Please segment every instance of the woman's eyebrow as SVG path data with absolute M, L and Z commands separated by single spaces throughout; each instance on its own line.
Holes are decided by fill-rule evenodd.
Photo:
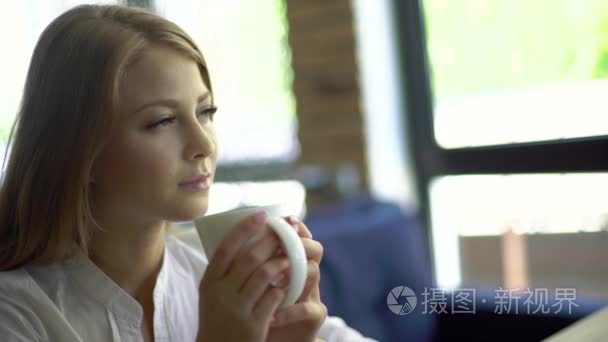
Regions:
M 198 103 L 199 104 L 203 102 L 211 97 L 211 93 L 209 92 L 207 92 L 199 96 L 197 101 Z
M 140 106 L 139 108 L 134 111 L 134 113 L 137 113 L 149 107 L 158 106 L 163 106 L 173 108 L 175 108 L 179 106 L 179 102 L 177 100 L 171 99 L 160 99 L 162 100 L 157 100 L 149 102 Z M 199 104 L 206 100 L 211 96 L 211 92 L 206 92 L 198 97 L 197 102 Z

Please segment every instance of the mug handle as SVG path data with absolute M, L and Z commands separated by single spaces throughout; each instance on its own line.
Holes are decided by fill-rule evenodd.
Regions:
M 282 218 L 272 217 L 268 217 L 267 224 L 278 236 L 283 245 L 283 248 L 289 260 L 290 266 L 290 274 L 289 287 L 285 298 L 279 307 L 282 308 L 294 304 L 302 293 L 306 282 L 307 273 L 307 260 L 304 248 L 301 239 L 294 229 Z

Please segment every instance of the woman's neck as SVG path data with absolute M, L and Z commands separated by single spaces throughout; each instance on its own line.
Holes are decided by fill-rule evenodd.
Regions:
M 164 251 L 166 221 L 137 229 L 115 225 L 110 226 L 104 225 L 104 231 L 95 228 L 90 247 L 90 257 L 93 262 L 120 287 L 136 299 L 151 296 L 154 288 L 157 276 L 161 269 Z

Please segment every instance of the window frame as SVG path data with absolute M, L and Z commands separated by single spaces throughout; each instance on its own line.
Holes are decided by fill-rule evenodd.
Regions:
M 416 193 L 418 197 L 420 216 L 425 232 L 428 256 L 431 261 L 435 278 L 431 220 L 429 186 L 434 177 L 452 175 L 549 173 L 608 172 L 608 136 L 603 136 L 488 146 L 447 149 L 441 147 L 437 142 L 434 135 L 433 110 L 433 99 L 424 15 L 423 0 L 392 0 L 395 29 L 395 42 L 399 62 L 398 69 L 404 101 L 401 110 L 403 117 L 404 144 L 414 164 Z

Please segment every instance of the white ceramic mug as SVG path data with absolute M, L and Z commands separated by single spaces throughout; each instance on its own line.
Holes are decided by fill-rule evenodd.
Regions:
M 205 253 L 210 261 L 218 246 L 224 238 L 237 224 L 248 216 L 259 211 L 265 211 L 267 214 L 267 224 L 266 229 L 263 229 L 246 243 L 243 248 L 247 247 L 262 238 L 270 228 L 274 231 L 281 241 L 282 247 L 290 262 L 290 272 L 289 287 L 285 298 L 280 306 L 281 308 L 295 303 L 300 296 L 304 288 L 307 274 L 307 260 L 304 248 L 301 239 L 293 228 L 281 216 L 281 205 L 268 205 L 270 206 L 252 207 L 243 208 L 206 216 L 193 220 Z

